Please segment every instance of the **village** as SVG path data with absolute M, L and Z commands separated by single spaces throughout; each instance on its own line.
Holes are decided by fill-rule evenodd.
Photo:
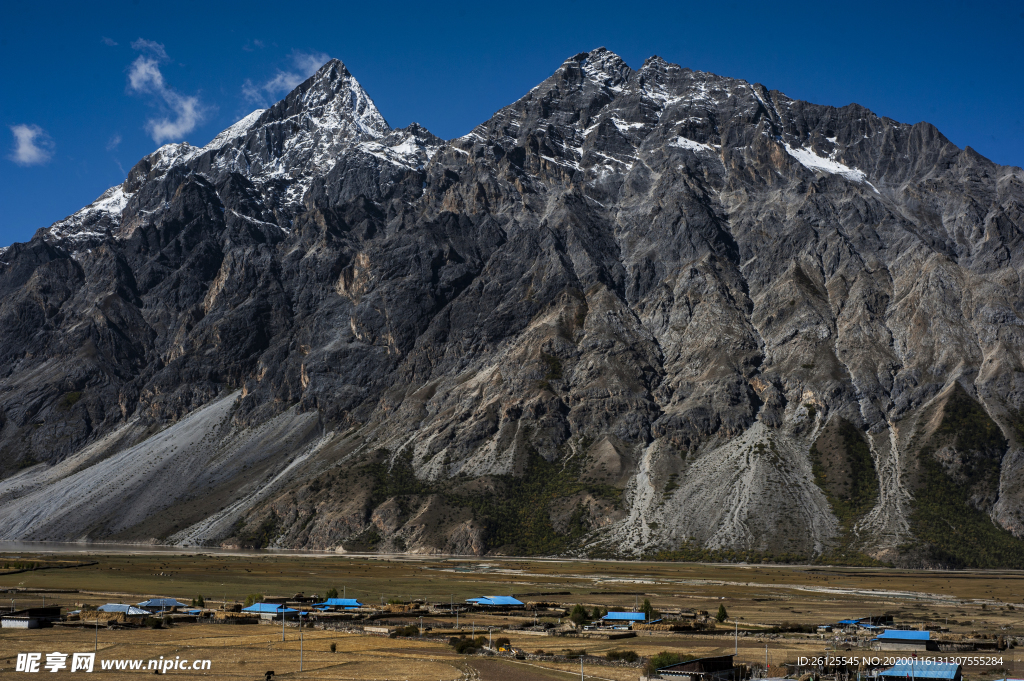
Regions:
M 458 660 L 519 663 L 568 674 L 574 664 L 576 678 L 705 681 L 742 681 L 746 679 L 917 679 L 962 681 L 966 670 L 975 678 L 1006 678 L 1021 638 L 1009 631 L 1000 635 L 955 631 L 963 627 L 901 620 L 890 613 L 864 614 L 819 623 L 757 622 L 731 617 L 724 603 L 715 610 L 682 608 L 638 592 L 610 594 L 606 600 L 571 598 L 571 592 L 537 592 L 481 595 L 444 601 L 387 597 L 383 592 L 377 600 L 349 597 L 345 586 L 320 593 L 250 594 L 239 600 L 180 595 L 100 603 L 73 590 L 47 593 L 15 588 L 0 593 L 11 600 L 9 610 L 0 615 L 2 629 L 75 632 L 85 642 L 91 632 L 98 652 L 101 639 L 132 637 L 132 632 L 179 637 L 188 629 L 244 632 L 297 648 L 298 673 L 316 668 L 317 652 L 337 654 L 339 642 L 361 637 L 427 644 Z M 470 671 L 455 678 L 501 678 L 501 674 L 472 675 L 479 665 L 453 665 Z

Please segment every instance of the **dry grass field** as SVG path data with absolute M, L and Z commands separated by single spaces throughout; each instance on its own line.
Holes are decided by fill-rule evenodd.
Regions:
M 1013 572 L 917 572 L 884 569 L 509 559 L 429 558 L 262 554 L 148 553 L 142 549 L 132 553 L 0 555 L 0 565 L 10 562 L 71 560 L 98 561 L 92 566 L 0 574 L 0 599 L 11 598 L 17 608 L 55 603 L 67 606 L 113 602 L 135 603 L 151 596 L 170 596 L 187 601 L 201 594 L 212 607 L 244 600 L 247 595 L 323 594 L 331 587 L 370 604 L 392 599 L 444 602 L 491 594 L 553 594 L 521 597 L 523 601 L 538 600 L 627 608 L 648 597 L 656 609 L 715 610 L 724 604 L 730 619 L 708 635 L 643 632 L 635 638 L 616 641 L 504 634 L 525 651 L 579 649 L 601 656 L 611 650 L 632 650 L 645 657 L 665 650 L 700 655 L 734 652 L 734 627 L 746 634 L 738 638 L 739 661 L 774 665 L 821 652 L 837 644 L 816 635 L 770 636 L 761 630 L 784 623 L 814 625 L 887 612 L 903 625 L 948 627 L 950 634 L 966 636 L 1024 636 L 1024 574 Z M 378 637 L 304 629 L 303 672 L 298 672 L 298 631 L 289 627 L 285 643 L 276 627 L 180 624 L 170 629 L 99 629 L 99 659 L 181 657 L 212 659 L 211 672 L 170 671 L 184 678 L 262 679 L 265 671 L 274 670 L 280 678 L 431 680 L 467 679 L 579 679 L 579 665 L 460 656 L 442 642 Z M 43 630 L 0 630 L 0 676 L 12 675 L 17 652 L 91 652 L 95 631 L 57 627 Z M 459 619 L 463 633 L 514 626 L 533 619 L 528 615 L 505 617 L 475 613 Z M 635 680 L 636 668 L 596 666 L 586 670 L 587 678 Z M 454 618 L 432 618 L 425 621 L 437 636 L 452 629 Z M 1005 673 L 1024 672 L 1011 648 L 1003 653 Z M 976 678 L 1002 676 L 999 669 L 967 669 Z M 139 672 L 103 672 L 105 679 L 137 676 Z

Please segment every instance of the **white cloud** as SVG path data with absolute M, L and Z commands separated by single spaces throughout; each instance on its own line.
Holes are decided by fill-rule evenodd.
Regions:
M 139 55 L 129 68 L 129 89 L 135 93 L 153 95 L 160 106 L 166 109 L 170 115 L 160 118 L 147 120 L 146 128 L 155 143 L 178 140 L 193 130 L 203 118 L 203 108 L 198 97 L 182 95 L 167 85 L 160 70 L 159 61 L 167 58 L 163 45 L 140 38 L 132 43 L 134 49 L 148 52 L 154 56 Z
M 122 137 L 119 133 L 115 133 L 115 134 L 111 136 L 105 148 L 109 151 L 116 149 L 122 141 Z
M 249 78 L 244 82 L 242 88 L 243 96 L 251 103 L 263 106 L 273 103 L 288 93 L 312 75 L 325 63 L 331 58 L 328 54 L 317 52 L 296 52 L 289 56 L 293 66 L 287 70 L 278 69 L 274 76 L 260 84 L 255 84 Z
M 117 46 L 119 43 L 108 37 L 104 36 L 100 38 L 102 43 L 108 46 Z
M 140 38 L 131 43 L 132 48 L 141 52 L 148 52 L 154 57 L 160 61 L 165 61 L 169 60 L 164 45 L 154 41 L 150 41 Z
M 15 145 L 9 158 L 19 165 L 27 166 L 44 164 L 51 158 L 54 145 L 51 139 L 44 130 L 37 125 L 30 125 L 21 124 L 9 126 L 15 139 Z

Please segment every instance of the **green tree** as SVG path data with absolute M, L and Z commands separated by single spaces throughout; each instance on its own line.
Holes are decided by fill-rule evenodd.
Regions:
M 649 621 L 656 619 L 660 617 L 660 612 L 654 609 L 649 599 L 644 599 L 641 610 L 645 615 L 646 620 Z
M 724 604 L 720 604 L 718 611 L 715 618 L 719 623 L 723 622 L 727 619 L 728 615 Z
M 248 607 L 263 600 L 264 595 L 259 593 L 252 593 L 247 596 L 244 603 L 244 607 Z
M 578 626 L 582 624 L 589 619 L 589 615 L 585 607 L 580 604 L 575 604 L 569 614 L 569 619 Z
M 338 598 L 339 591 L 335 588 L 331 588 L 326 591 L 325 599 Z

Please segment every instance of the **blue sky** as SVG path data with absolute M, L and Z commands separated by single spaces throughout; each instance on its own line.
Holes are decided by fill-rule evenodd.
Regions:
M 394 128 L 416 121 L 443 138 L 460 136 L 551 74 L 567 57 L 602 45 L 616 52 L 636 69 L 653 54 L 684 66 L 762 83 L 796 98 L 839 106 L 854 102 L 908 124 L 927 119 L 960 147 L 969 145 L 996 162 L 1024 166 L 1024 1 L 1010 2 L 714 2 L 583 2 L 345 3 L 207 2 L 184 0 L 172 4 L 135 1 L 97 3 L 5 3 L 0 36 L 0 246 L 29 239 L 34 231 L 77 210 L 117 183 L 138 159 L 165 142 L 186 140 L 200 146 L 248 112 L 278 98 L 321 60 L 334 56 L 344 61 Z

